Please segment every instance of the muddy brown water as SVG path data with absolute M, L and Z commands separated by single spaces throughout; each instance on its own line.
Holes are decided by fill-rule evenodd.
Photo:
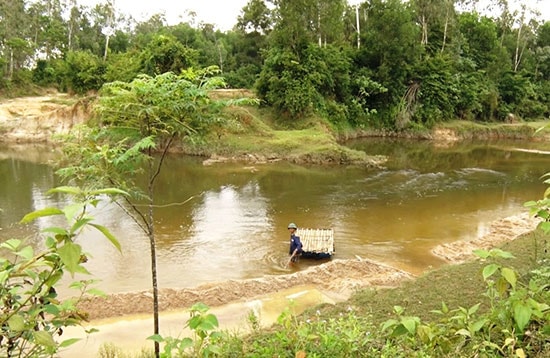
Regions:
M 308 268 L 323 262 L 302 260 L 299 265 L 287 268 L 288 252 L 287 223 L 294 222 L 300 227 L 334 228 L 336 253 L 333 258 L 348 259 L 358 256 L 416 273 L 441 265 L 443 261 L 431 254 L 431 249 L 439 244 L 479 237 L 486 232 L 491 221 L 525 211 L 523 202 L 541 197 L 545 188 L 539 177 L 550 168 L 550 156 L 544 154 L 546 144 L 523 141 L 472 142 L 441 145 L 432 142 L 379 139 L 365 139 L 347 143 L 352 147 L 374 155 L 386 155 L 389 159 L 384 168 L 375 169 L 356 166 L 303 166 L 280 162 L 265 164 L 228 163 L 204 166 L 201 158 L 170 155 L 158 180 L 155 201 L 155 229 L 157 234 L 158 274 L 160 287 L 185 288 L 213 282 L 286 274 Z M 28 211 L 67 204 L 64 197 L 46 195 L 47 190 L 61 184 L 48 163 L 55 155 L 48 150 L 31 145 L 0 147 L 0 238 L 30 236 L 34 246 L 41 246 L 41 240 L 33 236 L 37 230 L 62 223 L 51 218 L 44 218 L 30 226 L 22 227 L 16 224 Z M 103 203 L 92 213 L 99 222 L 111 229 L 122 245 L 121 254 L 96 232 L 87 230 L 79 240 L 89 254 L 88 269 L 100 281 L 99 288 L 110 293 L 145 290 L 151 287 L 149 247 L 148 241 L 133 222 L 115 205 Z

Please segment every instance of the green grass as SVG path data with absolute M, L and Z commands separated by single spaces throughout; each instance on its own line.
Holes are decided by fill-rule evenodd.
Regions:
M 354 295 L 350 301 L 359 311 L 372 314 L 374 321 L 379 322 L 385 320 L 394 305 L 402 305 L 408 314 L 430 320 L 436 317 L 431 311 L 441 308 L 441 303 L 445 302 L 449 308 L 470 307 L 480 302 L 485 306 L 489 301 L 482 295 L 487 289 L 482 277 L 482 269 L 488 263 L 484 260 L 478 259 L 473 259 L 468 262 L 456 265 L 447 265 L 433 271 L 427 272 L 416 280 L 403 283 L 398 289 L 366 290 Z M 527 277 L 530 271 L 538 267 L 541 258 L 550 258 L 549 253 L 544 251 L 550 248 L 548 238 L 542 238 L 540 233 L 532 233 L 500 246 L 504 250 L 510 252 L 514 255 L 515 259 L 499 260 L 502 264 L 513 268 L 522 276 Z

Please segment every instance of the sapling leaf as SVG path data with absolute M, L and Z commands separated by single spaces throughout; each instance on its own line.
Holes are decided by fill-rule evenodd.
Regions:
M 458 335 L 467 336 L 467 337 L 471 337 L 471 333 L 468 330 L 464 329 L 460 329 L 454 334 Z
M 16 252 L 16 256 L 17 255 L 26 259 L 26 260 L 30 260 L 34 255 L 34 251 L 32 247 L 31 246 L 27 246 Z
M 59 256 L 69 272 L 73 274 L 79 271 L 81 253 L 82 251 L 80 245 L 72 243 L 73 242 L 69 242 L 64 245 L 58 249 Z
M 402 324 L 407 330 L 410 334 L 415 334 L 416 330 L 417 318 L 415 317 L 404 317 L 401 321 Z
M 60 193 L 74 195 L 74 196 L 82 194 L 82 190 L 80 188 L 76 187 L 65 186 L 61 186 L 59 187 L 53 188 L 49 190 L 48 190 L 47 194 Z
M 56 208 L 47 208 L 39 210 L 27 214 L 21 219 L 21 223 L 28 223 L 42 217 L 57 215 L 62 215 L 63 213 L 64 212 L 60 209 Z
M 472 324 L 471 329 L 473 332 L 477 332 L 483 328 L 483 326 L 490 320 L 486 319 L 481 319 Z
M 120 253 L 121 251 L 121 246 L 119 242 L 109 230 L 104 226 L 96 224 L 91 223 L 90 225 L 94 227 L 98 230 L 115 246 Z
M 56 344 L 50 332 L 44 331 L 34 331 L 33 334 L 35 342 L 40 345 L 47 347 L 54 347 L 57 345 Z
M 159 334 L 155 334 L 146 338 L 147 340 L 151 340 L 155 342 L 161 343 L 164 342 L 164 338 L 160 335 Z
M 7 321 L 10 330 L 18 332 L 25 330 L 25 321 L 24 319 L 21 315 L 17 314 L 13 314 Z
M 474 254 L 481 258 L 485 259 L 489 257 L 490 256 L 489 251 L 480 249 L 477 249 L 473 251 Z
M 492 256 L 497 257 L 508 259 L 515 258 L 513 254 L 507 251 L 502 250 L 497 248 L 490 250 Z
M 95 288 L 91 288 L 86 291 L 87 293 L 88 294 L 101 297 L 105 297 L 107 296 L 105 292 L 99 289 Z
M 104 188 L 106 189 L 101 189 L 95 190 L 90 192 L 90 195 L 120 195 L 129 196 L 129 193 L 123 190 L 115 188 Z
M 516 302 L 514 305 L 513 309 L 514 319 L 518 328 L 522 333 L 524 329 L 529 322 L 532 314 L 532 310 L 530 306 L 526 305 L 521 302 Z
M 490 264 L 484 267 L 482 272 L 483 278 L 485 281 L 491 276 L 498 270 L 499 266 L 495 264 Z
M 515 289 L 517 280 L 515 272 L 512 269 L 508 268 L 504 267 L 506 268 L 502 268 L 501 273 L 502 275 L 511 286 Z
M 541 222 L 538 227 L 546 234 L 548 234 L 549 231 L 550 233 L 550 222 L 544 221 L 545 222 Z
M 58 235 L 69 235 L 67 230 L 57 227 L 49 227 L 44 229 L 43 228 L 42 232 L 47 233 L 52 233 Z
M 71 226 L 70 232 L 75 233 L 81 228 L 92 221 L 93 219 L 90 217 L 84 217 L 77 220 L 76 220 L 72 227 Z
M 80 338 L 70 338 L 72 339 L 68 339 L 61 342 L 59 346 L 61 348 L 65 348 L 70 346 L 81 340 Z
M 66 215 L 65 216 L 68 221 L 72 221 L 76 216 L 82 212 L 83 212 L 85 204 L 83 203 L 75 203 L 65 207 L 62 212 Z

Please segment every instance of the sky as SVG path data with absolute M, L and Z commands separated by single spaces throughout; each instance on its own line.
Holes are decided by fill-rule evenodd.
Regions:
M 168 24 L 171 25 L 183 22 L 188 22 L 190 18 L 186 15 L 189 10 L 196 12 L 197 24 L 201 22 L 215 24 L 216 28 L 222 31 L 230 30 L 236 23 L 237 19 L 242 9 L 248 2 L 248 0 L 144 0 L 140 1 L 132 0 L 113 0 L 116 9 L 123 13 L 132 15 L 136 20 L 141 21 L 146 20 L 154 14 L 161 13 L 165 14 Z M 509 0 L 512 8 L 519 8 L 519 3 L 524 3 L 531 7 L 538 9 L 543 14 L 542 19 L 550 22 L 550 0 Z M 80 5 L 93 6 L 98 3 L 105 3 L 107 0 L 76 0 Z M 353 4 L 361 2 L 363 0 L 348 0 L 348 3 Z

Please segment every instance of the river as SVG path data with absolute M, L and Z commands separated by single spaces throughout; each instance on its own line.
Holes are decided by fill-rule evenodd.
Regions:
M 416 273 L 441 265 L 443 261 L 431 253 L 431 249 L 440 244 L 479 237 L 486 233 L 491 221 L 526 211 L 524 202 L 542 197 L 545 187 L 540 178 L 550 167 L 550 160 L 545 143 L 518 141 L 468 142 L 439 144 L 427 141 L 376 139 L 349 141 L 349 146 L 374 155 L 386 155 L 389 159 L 384 168 L 300 165 L 283 162 L 264 164 L 225 163 L 208 166 L 201 164 L 204 158 L 170 155 L 157 182 L 155 197 L 155 229 L 157 234 L 158 274 L 160 287 L 185 288 L 211 282 L 285 274 L 323 262 L 303 260 L 298 265 L 288 268 L 288 223 L 295 222 L 299 227 L 334 228 L 336 259 L 366 258 Z M 47 217 L 25 227 L 17 224 L 26 213 L 49 206 L 62 206 L 68 204 L 64 197 L 45 194 L 49 189 L 62 184 L 49 163 L 56 155 L 46 147 L 29 145 L 15 146 L 0 146 L 0 240 L 25 236 L 37 248 L 43 243 L 36 233 L 46 227 L 63 223 Z M 151 288 L 149 246 L 147 238 L 118 206 L 104 202 L 92 213 L 98 221 L 109 228 L 122 244 L 122 252 L 118 252 L 97 231 L 86 231 L 78 240 L 90 257 L 86 267 L 100 282 L 99 287 L 110 293 L 144 290 Z

